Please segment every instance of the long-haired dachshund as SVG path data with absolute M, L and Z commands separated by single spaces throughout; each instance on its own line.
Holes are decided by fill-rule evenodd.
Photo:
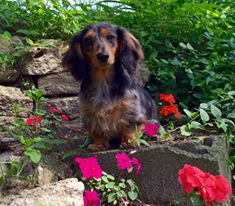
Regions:
M 104 150 L 110 148 L 110 143 L 114 142 L 120 144 L 127 145 L 131 142 L 131 146 L 135 144 L 135 137 L 137 130 L 141 128 L 146 121 L 152 119 L 156 116 L 155 105 L 149 94 L 145 90 L 141 88 L 133 77 L 133 73 L 136 69 L 138 61 L 144 59 L 144 55 L 140 45 L 136 38 L 127 30 L 118 26 L 106 23 L 87 26 L 84 30 L 74 36 L 68 50 L 64 55 L 62 62 L 64 66 L 71 70 L 74 76 L 81 82 L 80 99 L 80 109 L 83 115 L 88 131 L 93 143 L 88 146 L 88 150 L 95 151 Z

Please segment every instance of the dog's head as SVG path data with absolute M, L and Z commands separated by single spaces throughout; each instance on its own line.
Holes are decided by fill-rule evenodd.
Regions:
M 79 80 L 83 79 L 86 74 L 90 68 L 98 69 L 102 69 L 113 68 L 113 66 L 117 64 L 121 64 L 128 72 L 130 75 L 135 70 L 139 59 L 141 61 L 144 57 L 140 44 L 137 40 L 130 32 L 125 29 L 111 24 L 105 23 L 99 23 L 101 24 L 92 25 L 88 26 L 82 31 L 73 37 L 72 41 L 68 50 L 64 55 L 62 62 L 65 67 L 69 68 L 76 78 Z

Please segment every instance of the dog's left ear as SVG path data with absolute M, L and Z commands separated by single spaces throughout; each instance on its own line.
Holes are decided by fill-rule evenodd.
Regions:
M 117 29 L 117 33 L 119 44 L 119 50 L 118 55 L 117 57 L 120 62 L 126 69 L 129 73 L 131 75 L 136 68 L 139 60 L 143 60 L 144 59 L 144 55 L 140 44 L 136 38 L 127 30 L 123 28 L 119 28 Z

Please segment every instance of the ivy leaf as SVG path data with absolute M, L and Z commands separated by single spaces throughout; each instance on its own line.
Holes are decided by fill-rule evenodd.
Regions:
M 190 125 L 190 128 L 193 129 L 202 129 L 203 131 L 204 127 L 201 123 L 196 121 L 192 121 Z
M 189 129 L 187 125 L 183 125 L 180 129 L 181 133 L 181 135 L 185 136 L 189 136 L 193 133 L 190 131 L 189 130 Z
M 212 104 L 211 105 L 211 109 L 210 107 L 213 116 L 217 118 L 221 118 L 222 114 L 219 108 L 218 108 Z
M 203 122 L 205 122 L 209 121 L 209 115 L 208 114 L 204 109 L 200 108 L 200 110 L 199 108 L 200 116 Z
M 138 193 L 133 191 L 129 191 L 131 192 L 128 192 L 128 197 L 132 200 L 136 200 L 138 196 Z
M 41 152 L 39 150 L 31 149 L 33 148 L 29 148 L 23 153 L 30 158 L 32 162 L 37 164 L 38 163 L 40 162 L 41 158 Z
M 111 203 L 115 201 L 116 199 L 116 194 L 114 193 L 110 193 L 108 196 L 108 203 Z

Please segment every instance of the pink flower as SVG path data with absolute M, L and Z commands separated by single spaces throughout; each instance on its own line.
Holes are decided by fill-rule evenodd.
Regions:
M 132 159 L 133 164 L 136 166 L 136 174 L 138 177 L 139 171 L 141 168 L 141 164 L 134 156 Z
M 116 156 L 117 160 L 117 164 L 120 170 L 123 170 L 132 168 L 132 166 L 131 159 L 124 153 L 117 153 Z
M 77 157 L 76 156 L 75 161 L 79 166 L 82 173 L 83 177 L 87 179 L 90 178 L 94 177 L 94 178 L 98 179 L 102 177 L 102 170 L 99 164 L 98 163 L 97 159 L 94 155 L 93 157 L 83 158 Z
M 92 191 L 86 190 L 84 194 L 84 206 L 100 206 L 101 204 L 100 198 L 99 197 L 96 191 Z
M 63 121 L 69 121 L 69 117 L 65 114 L 62 114 L 61 117 Z
M 144 128 L 141 130 L 150 137 L 153 137 L 157 135 L 159 128 L 159 124 L 157 123 L 145 123 Z

